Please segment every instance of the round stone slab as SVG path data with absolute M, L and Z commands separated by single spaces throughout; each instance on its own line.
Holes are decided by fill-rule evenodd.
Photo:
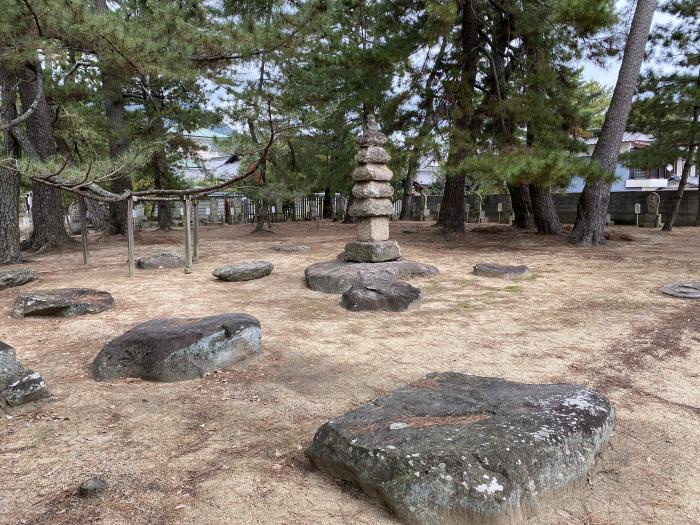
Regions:
M 137 268 L 142 269 L 178 268 L 185 266 L 185 261 L 181 256 L 170 253 L 163 253 L 158 255 L 154 255 L 149 257 L 139 258 L 136 263 Z
M 429 374 L 415 384 L 404 386 L 361 407 L 336 418 L 320 427 L 306 452 L 311 461 L 324 472 L 358 486 L 371 497 L 380 500 L 404 523 L 422 525 L 481 523 L 521 523 L 524 508 L 535 510 L 538 498 L 553 499 L 571 489 L 559 490 L 584 477 L 610 436 L 615 422 L 614 409 L 602 394 L 579 385 L 567 384 L 523 384 L 500 379 L 446 372 Z
M 408 283 L 396 281 L 382 281 L 376 280 L 354 285 L 342 294 L 341 306 L 352 311 L 388 311 L 399 312 L 417 308 L 421 305 L 422 293 L 420 289 L 412 286 Z
M 211 273 L 220 280 L 232 282 L 244 281 L 257 279 L 269 275 L 273 269 L 273 263 L 266 261 L 248 261 L 224 266 L 216 269 Z
M 661 290 L 664 294 L 685 299 L 700 299 L 700 282 L 686 282 L 682 283 L 672 283 L 664 285 Z
M 515 266 L 507 266 L 490 263 L 478 263 L 473 268 L 473 273 L 476 275 L 490 277 L 504 278 L 508 279 L 525 277 L 531 274 L 528 267 L 523 265 Z
M 38 290 L 20 295 L 16 300 L 12 314 L 13 318 L 21 318 L 29 316 L 39 316 L 70 317 L 85 314 L 95 314 L 111 308 L 115 302 L 108 292 L 85 288 L 64 288 L 62 289 Z
M 261 353 L 261 330 L 259 321 L 252 316 L 241 313 L 230 313 L 207 317 L 183 319 L 179 318 L 164 318 L 151 320 L 138 325 L 106 344 L 99 353 L 91 365 L 92 378 L 100 381 L 116 378 L 140 377 L 148 380 L 170 382 L 198 378 L 211 371 L 223 368 Z
M 313 264 L 306 268 L 305 275 L 308 286 L 313 290 L 328 293 L 343 293 L 354 285 L 370 280 L 395 281 L 415 277 L 431 276 L 438 274 L 438 269 L 432 266 L 408 260 L 398 260 L 380 263 L 359 263 L 342 260 L 322 262 Z
M 0 290 L 12 287 L 20 286 L 22 285 L 39 279 L 39 274 L 33 270 L 25 269 L 15 269 L 13 270 L 4 270 L 0 271 Z

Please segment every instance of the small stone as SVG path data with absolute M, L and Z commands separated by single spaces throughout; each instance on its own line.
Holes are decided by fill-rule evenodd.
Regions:
M 0 271 L 0 291 L 7 288 L 20 286 L 39 279 L 39 274 L 33 270 L 25 269 L 17 269 L 13 270 L 4 270 Z
M 380 198 L 392 198 L 394 194 L 394 188 L 389 184 L 384 182 L 374 181 L 368 181 L 366 182 L 362 182 L 355 184 L 352 190 L 352 194 L 355 199 Z
M 389 168 L 382 164 L 366 164 L 356 167 L 351 175 L 352 179 L 355 181 L 380 181 L 384 182 L 392 180 L 393 174 Z
M 91 364 L 92 377 L 99 381 L 121 378 L 139 378 L 156 381 L 171 382 L 202 377 L 209 372 L 232 365 L 261 353 L 261 341 L 262 335 L 259 321 L 252 316 L 241 313 L 231 313 L 199 318 L 162 318 L 141 323 L 105 345 Z
M 48 388 L 40 374 L 31 370 L 22 370 L 20 378 L 3 389 L 0 393 L 0 405 L 5 405 L 10 407 L 14 407 L 44 398 L 49 396 Z
M 89 497 L 94 496 L 104 491 L 106 487 L 106 483 L 101 478 L 93 477 L 83 482 L 78 489 L 78 495 L 82 497 Z
M 502 278 L 510 279 L 517 278 L 521 278 L 530 275 L 530 272 L 527 266 L 522 265 L 516 266 L 508 266 L 489 263 L 478 263 L 473 268 L 473 273 L 480 276 Z
M 32 316 L 70 317 L 85 314 L 92 314 L 99 313 L 111 308 L 115 302 L 108 292 L 85 288 L 65 288 L 63 289 L 38 290 L 21 295 L 16 299 L 12 317 L 17 318 Z
M 211 273 L 220 280 L 232 282 L 244 281 L 257 279 L 269 275 L 273 269 L 273 263 L 266 261 L 248 261 L 224 266 L 216 269 Z
M 700 299 L 700 282 L 681 282 L 677 283 L 672 283 L 664 285 L 661 290 L 664 294 L 685 299 Z
M 391 159 L 390 155 L 386 151 L 385 149 L 379 146 L 369 146 L 369 147 L 360 149 L 358 153 L 356 154 L 355 159 L 358 164 L 387 164 Z
M 137 268 L 142 269 L 152 269 L 175 268 L 185 267 L 184 258 L 178 255 L 170 253 L 162 253 L 162 254 L 141 258 L 136 261 Z
M 359 263 L 345 261 L 343 256 L 343 260 L 338 260 L 315 263 L 306 268 L 305 275 L 308 286 L 313 290 L 328 293 L 343 293 L 355 284 L 361 284 L 368 280 L 399 280 L 414 277 L 427 277 L 439 274 L 436 267 L 408 260 L 398 260 L 381 263 Z
M 416 308 L 421 305 L 422 294 L 421 290 L 405 282 L 393 281 L 384 281 L 374 280 L 355 285 L 342 294 L 341 306 L 351 311 L 385 311 L 400 312 Z
M 352 217 L 364 217 L 391 216 L 394 212 L 393 202 L 389 199 L 380 199 L 371 198 L 367 199 L 355 200 L 348 209 L 348 214 Z
M 390 217 L 366 217 L 358 220 L 357 229 L 357 240 L 365 242 L 388 241 L 390 234 Z
M 570 496 L 577 480 L 584 479 L 598 452 L 603 449 L 614 427 L 615 413 L 608 400 L 600 393 L 575 384 L 524 384 L 496 378 L 472 376 L 453 372 L 429 374 L 414 384 L 404 386 L 332 420 L 318 429 L 306 453 L 315 466 L 326 473 L 356 485 L 369 496 L 383 502 L 402 522 L 414 525 L 442 525 L 462 523 L 522 523 L 526 512 L 535 510 L 542 500 L 555 504 L 558 495 Z
M 352 241 L 346 244 L 344 252 L 346 260 L 354 262 L 363 262 L 377 263 L 391 261 L 398 259 L 401 255 L 398 243 L 394 240 L 386 240 L 388 241 L 372 242 Z

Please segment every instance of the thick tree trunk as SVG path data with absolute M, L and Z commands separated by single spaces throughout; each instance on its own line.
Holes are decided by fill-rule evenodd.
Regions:
M 110 158 L 115 159 L 122 155 L 128 148 L 128 141 L 125 131 L 125 100 L 123 96 L 118 72 L 113 70 L 107 64 L 101 64 L 102 72 L 102 85 L 105 113 L 107 121 Z M 109 233 L 127 235 L 127 201 L 110 202 L 110 224 Z M 121 175 L 113 180 L 111 184 L 111 192 L 118 193 L 133 189 L 130 175 Z M 97 13 L 104 13 L 108 11 L 107 0 L 93 0 L 93 10 Z
M 550 186 L 544 187 L 533 184 L 529 184 L 529 192 L 531 200 L 533 215 L 535 225 L 539 234 L 553 235 L 557 235 L 562 232 L 562 228 L 553 200 Z
M 599 164 L 604 173 L 614 174 L 622 140 L 636 87 L 653 16 L 656 8 L 656 0 L 638 0 L 627 40 L 618 78 L 599 138 L 592 156 L 592 161 Z M 610 195 L 610 183 L 600 180 L 586 182 L 578 203 L 576 223 L 568 239 L 571 243 L 582 246 L 606 245 L 604 232 Z
M 323 219 L 333 219 L 333 214 L 331 192 L 331 188 L 326 188 L 324 192 L 323 205 Z
M 347 201 L 346 210 L 345 216 L 342 222 L 344 224 L 354 224 L 357 222 L 356 218 L 351 216 L 348 212 L 354 200 L 352 193 L 351 192 Z
M 87 216 L 93 227 L 96 231 L 104 232 L 109 229 L 109 208 L 107 204 L 103 202 L 91 199 L 86 199 L 87 211 Z
M 530 229 L 534 227 L 534 222 L 532 205 L 530 195 L 529 186 L 526 184 L 513 185 L 508 183 L 508 189 L 510 194 L 513 211 L 515 218 L 514 224 L 517 228 L 526 229 Z
M 43 73 L 39 62 L 29 63 L 18 71 L 20 100 L 25 111 L 38 97 L 39 102 L 34 111 L 26 121 L 27 136 L 40 160 L 44 161 L 56 154 L 56 145 L 53 134 L 52 125 L 54 114 L 47 102 L 45 95 L 43 81 Z M 33 224 L 33 232 L 27 243 L 28 249 L 36 251 L 59 246 L 67 241 L 68 237 L 64 224 L 64 218 L 61 191 L 38 182 L 32 182 L 33 200 L 32 212 Z
M 460 80 L 457 90 L 453 94 L 453 108 L 452 131 L 450 135 L 450 149 L 447 162 L 448 170 L 438 223 L 446 234 L 463 232 L 465 219 L 464 193 L 465 187 L 465 176 L 460 167 L 461 162 L 473 151 L 472 117 L 473 113 L 471 105 L 474 88 L 478 58 L 479 28 L 475 0 L 463 0 L 460 11 L 460 24 L 461 28 L 460 41 Z
M 10 159 L 19 157 L 20 153 L 19 146 L 12 137 L 9 128 L 4 131 L 3 142 L 5 159 L 0 160 L 0 264 L 12 264 L 21 262 L 19 216 L 20 174 L 14 170 Z M 2 105 L 0 109 L 0 121 L 8 122 L 17 117 L 16 102 L 15 77 L 10 71 L 0 67 L 0 96 Z
M 151 161 L 152 167 L 154 171 L 154 185 L 155 189 L 164 189 L 168 178 L 168 173 L 166 155 L 164 149 L 160 149 L 153 154 Z M 157 205 L 158 207 L 158 229 L 167 231 L 171 229 L 172 222 L 171 218 L 170 209 L 167 202 L 159 201 Z

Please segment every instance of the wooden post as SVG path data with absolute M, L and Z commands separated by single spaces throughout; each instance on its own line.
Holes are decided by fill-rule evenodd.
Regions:
M 198 201 L 193 201 L 193 240 L 192 257 L 193 261 L 196 261 L 198 257 L 198 241 L 199 219 L 199 212 Z
M 184 214 L 183 221 L 185 241 L 185 266 L 184 273 L 188 274 L 192 273 L 192 262 L 191 229 L 191 201 L 189 197 L 185 197 L 184 202 Z
M 78 201 L 79 205 L 79 211 L 81 230 L 81 237 L 83 253 L 83 259 L 84 265 L 89 265 L 89 257 L 88 236 L 86 216 L 86 204 L 84 196 L 80 196 Z
M 133 211 L 134 199 L 130 197 L 127 201 L 127 230 L 128 252 L 128 274 L 131 278 L 134 274 L 135 269 L 134 258 L 134 228 Z

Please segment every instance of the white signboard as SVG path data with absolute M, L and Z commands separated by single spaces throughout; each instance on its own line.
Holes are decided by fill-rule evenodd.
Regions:
M 504 211 L 503 210 L 503 206 L 502 203 L 498 203 L 497 211 L 500 212 Z
M 208 217 L 211 213 L 211 211 L 210 207 L 206 207 L 205 212 Z
M 635 203 L 635 214 L 637 214 L 641 213 L 641 204 L 639 203 Z
M 132 216 L 133 218 L 137 218 L 138 217 L 138 213 L 136 209 L 132 210 Z

